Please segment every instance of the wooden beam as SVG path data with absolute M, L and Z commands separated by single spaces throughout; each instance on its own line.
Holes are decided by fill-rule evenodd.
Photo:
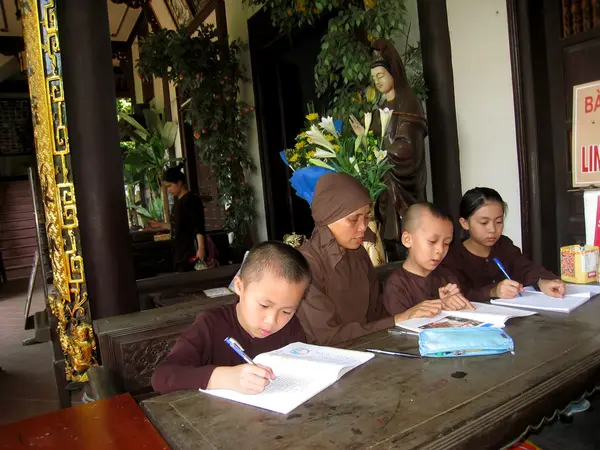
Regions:
M 206 4 L 202 7 L 189 24 L 186 29 L 189 35 L 193 34 L 198 28 L 206 19 L 210 14 L 214 9 L 215 11 L 218 1 L 222 2 L 224 0 L 208 0 Z
M 435 203 L 449 212 L 456 221 L 459 217 L 459 206 L 462 195 L 457 124 L 455 105 L 452 59 L 446 4 L 446 0 L 418 0 L 418 11 L 425 83 L 428 90 L 427 113 L 433 197 Z M 455 238 L 461 227 L 455 226 Z

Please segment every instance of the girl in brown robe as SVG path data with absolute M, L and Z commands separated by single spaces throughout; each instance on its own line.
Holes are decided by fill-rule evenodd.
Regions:
M 312 213 L 316 226 L 310 239 L 301 246 L 300 250 L 310 264 L 312 280 L 305 299 L 301 304 L 297 314 L 310 343 L 335 344 L 394 326 L 394 318 L 386 313 L 381 300 L 379 279 L 362 244 L 363 240 L 374 240 L 374 236 L 367 226 L 370 212 L 371 201 L 368 193 L 360 183 L 348 174 L 330 173 L 322 176 L 317 183 L 312 203 Z
M 462 291 L 470 301 L 483 301 L 492 298 L 514 298 L 523 290 L 523 286 L 532 285 L 547 295 L 561 298 L 565 293 L 564 283 L 554 274 L 542 267 L 536 265 L 524 256 L 508 237 L 502 235 L 506 206 L 498 192 L 489 188 L 479 187 L 467 191 L 462 198 L 460 206 L 460 223 L 464 230 L 469 231 L 469 238 L 452 246 L 442 264 L 456 275 L 460 283 Z M 511 278 L 507 279 L 493 259 L 497 257 Z

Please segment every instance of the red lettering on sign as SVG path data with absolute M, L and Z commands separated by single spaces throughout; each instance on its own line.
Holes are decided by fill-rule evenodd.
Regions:
M 587 163 L 586 159 L 586 147 L 584 146 L 582 146 L 581 153 L 581 162 L 582 172 L 585 173 L 589 172 L 589 170 L 586 164 Z
M 597 145 L 591 145 L 590 148 L 590 154 L 591 152 L 590 159 L 594 158 L 593 159 L 593 167 L 592 172 L 596 172 L 600 171 L 600 161 L 599 146 Z
M 593 144 L 595 145 L 583 146 L 581 148 L 581 169 L 582 173 L 600 172 L 600 144 Z
M 592 96 L 588 96 L 584 98 L 585 104 L 585 113 L 589 113 L 593 111 L 594 108 L 593 103 L 593 98 Z
M 586 96 L 584 99 L 584 109 L 585 113 L 588 113 L 595 112 L 600 109 L 600 90 L 598 90 L 597 89 L 598 93 L 595 97 L 593 96 Z

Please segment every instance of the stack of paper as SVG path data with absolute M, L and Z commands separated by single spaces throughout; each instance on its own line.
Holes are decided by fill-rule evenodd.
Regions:
M 567 294 L 562 298 L 557 298 L 548 296 L 540 292 L 527 288 L 523 294 L 513 299 L 492 299 L 491 303 L 497 305 L 501 305 L 513 307 L 555 312 L 568 313 L 585 303 L 594 295 L 590 290 L 588 286 L 567 285 Z
M 535 312 L 525 311 L 517 309 L 472 302 L 476 310 L 443 311 L 432 318 L 422 318 L 412 319 L 397 323 L 397 326 L 419 333 L 425 329 L 438 328 L 484 327 L 492 327 L 503 328 L 507 320 L 514 317 L 523 317 L 535 314 Z
M 285 414 L 291 411 L 334 383 L 349 371 L 371 359 L 375 355 L 370 353 L 298 343 L 294 343 L 274 351 L 261 354 L 254 358 L 254 362 L 271 368 L 276 377 L 261 394 L 253 395 L 246 395 L 230 390 L 200 390 L 208 394 L 219 397 Z

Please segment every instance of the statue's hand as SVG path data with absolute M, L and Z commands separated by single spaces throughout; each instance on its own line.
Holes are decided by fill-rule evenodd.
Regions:
M 349 122 L 354 132 L 357 136 L 359 136 L 363 135 L 365 130 L 361 123 L 357 120 L 355 116 L 351 115 L 350 114 Z

